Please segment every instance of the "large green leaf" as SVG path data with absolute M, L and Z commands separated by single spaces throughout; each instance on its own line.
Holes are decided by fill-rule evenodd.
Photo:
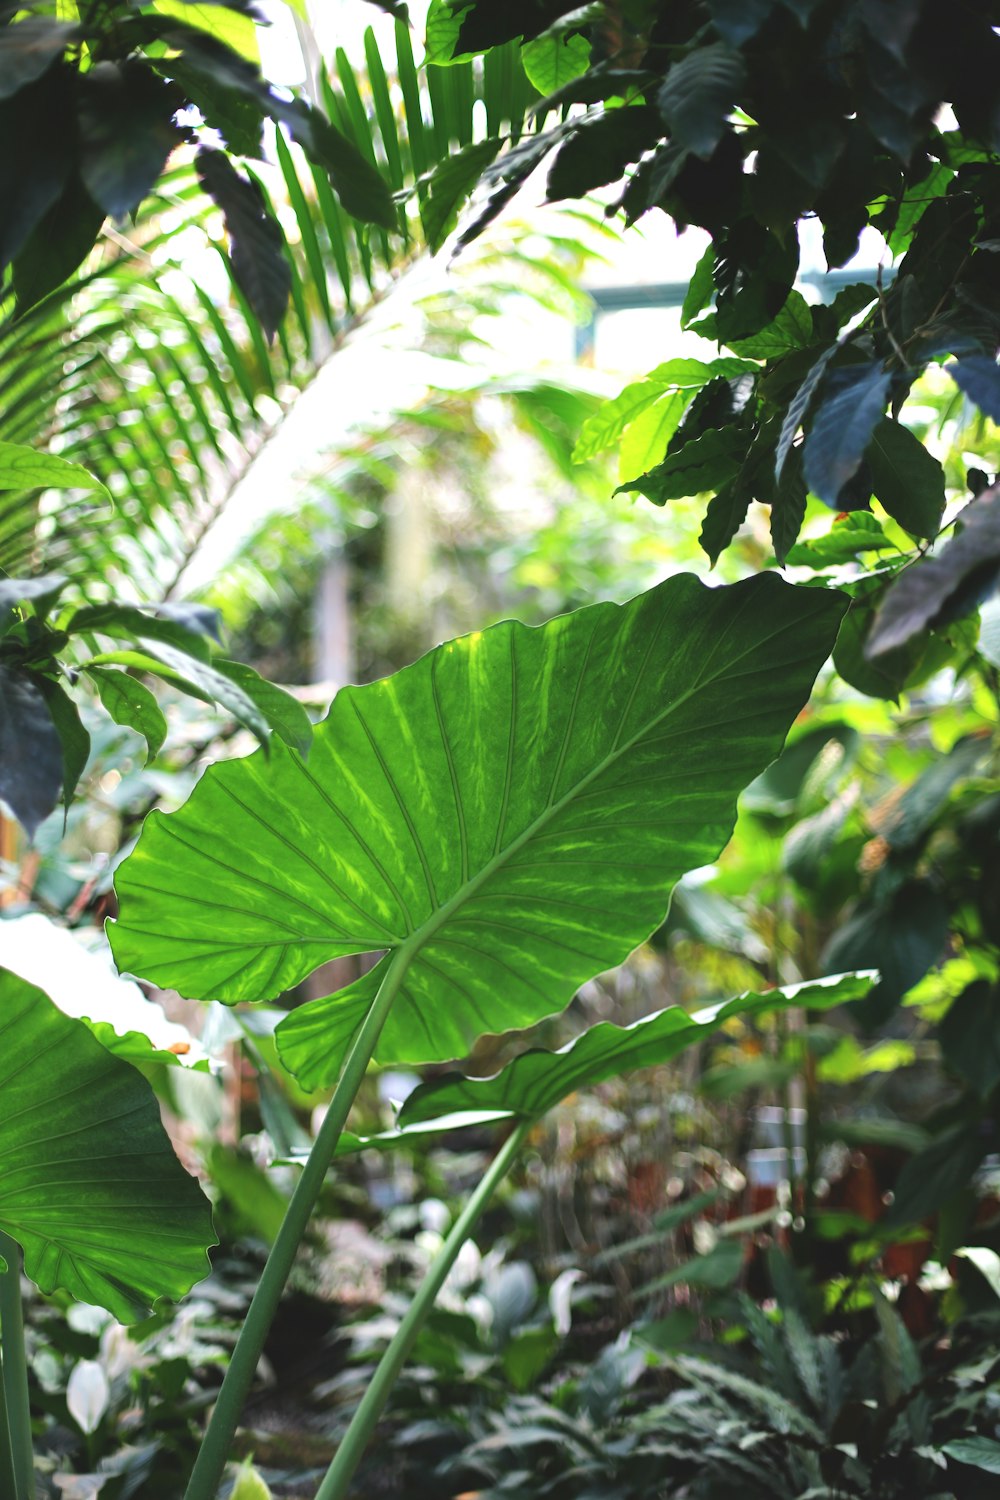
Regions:
M 388 948 L 376 969 L 337 995 L 303 1007 L 278 1028 L 282 1056 L 308 1087 L 330 1081 L 390 962 L 399 988 L 376 1054 L 383 1061 L 427 1061 L 464 1055 L 478 1034 L 524 1027 L 564 1007 L 583 980 L 620 962 L 663 918 L 671 888 L 681 874 L 714 858 L 731 834 L 738 792 L 773 759 L 829 648 L 845 604 L 840 597 L 762 577 L 717 590 L 679 574 L 624 606 L 599 604 L 532 630 L 511 621 L 446 644 L 387 681 L 343 690 L 315 735 L 308 765 L 278 744 L 270 765 L 259 756 L 212 768 L 178 814 L 152 814 L 116 881 L 122 910 L 111 937 L 118 966 L 194 996 L 232 1001 L 272 997 L 333 956 Z
M 418 1087 L 405 1101 L 398 1119 L 399 1129 L 368 1138 L 350 1137 L 340 1139 L 339 1154 L 369 1146 L 386 1147 L 408 1140 L 411 1133 L 424 1133 L 437 1122 L 441 1128 L 480 1123 L 492 1118 L 538 1119 L 570 1094 L 637 1069 L 662 1065 L 690 1046 L 698 1044 L 731 1019 L 795 1006 L 823 1010 L 864 997 L 872 985 L 874 972 L 831 977 L 763 992 L 749 992 L 691 1014 L 675 1005 L 642 1018 L 628 1027 L 599 1022 L 557 1052 L 535 1049 L 522 1053 L 498 1074 L 485 1078 L 450 1075 Z
M 161 1123 L 157 1102 L 147 1082 L 132 1066 L 110 1055 L 83 1023 L 63 1014 L 44 992 L 4 969 L 0 969 L 0 1227 L 23 1247 L 26 1273 L 44 1292 L 66 1291 L 79 1300 L 101 1306 L 126 1323 L 145 1317 L 159 1297 L 179 1298 L 210 1270 L 206 1250 L 214 1242 L 209 1206 L 197 1184 L 178 1163 Z

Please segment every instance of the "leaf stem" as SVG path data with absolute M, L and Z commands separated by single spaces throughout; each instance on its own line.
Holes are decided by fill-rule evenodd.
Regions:
M 520 1122 L 499 1151 L 446 1238 L 428 1270 L 394 1336 L 382 1357 L 314 1500 L 344 1500 L 352 1479 L 401 1370 L 457 1256 L 513 1162 L 533 1121 L 525 1120 Z
M 407 942 L 396 950 L 377 993 L 348 1056 L 325 1117 L 310 1152 L 267 1261 L 241 1330 L 183 1500 L 215 1500 L 229 1454 L 239 1418 L 256 1371 L 258 1362 L 286 1282 L 336 1150 L 340 1135 L 392 1004 L 413 956 Z
M 28 1380 L 21 1293 L 21 1247 L 0 1230 L 0 1254 L 7 1266 L 0 1274 L 0 1347 L 2 1351 L 2 1391 L 10 1465 L 14 1481 L 14 1500 L 36 1500 Z M 4 1443 L 0 1438 L 0 1455 Z

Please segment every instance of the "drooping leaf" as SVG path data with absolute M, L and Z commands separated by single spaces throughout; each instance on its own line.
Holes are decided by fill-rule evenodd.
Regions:
M 63 782 L 63 757 L 61 741 L 37 680 L 28 673 L 0 664 L 0 796 L 31 838 L 56 805 Z
M 458 212 L 479 180 L 484 169 L 496 157 L 501 145 L 500 138 L 493 137 L 467 146 L 452 155 L 432 172 L 427 180 L 427 192 L 421 203 L 421 221 L 428 245 L 435 254 L 456 224 Z
M 138 1071 L 106 1052 L 84 1023 L 64 1015 L 42 991 L 0 968 L 4 1044 L 0 1056 L 0 1148 L 6 1165 L 0 1181 L 0 1227 L 23 1248 L 25 1272 L 44 1292 L 66 1291 L 79 1301 L 104 1307 L 123 1323 L 146 1317 L 159 1297 L 179 1298 L 209 1271 L 207 1248 L 214 1243 L 209 1206 L 195 1181 L 179 1165 L 162 1125 L 156 1097 Z
M 72 23 L 43 16 L 28 16 L 0 28 L 0 99 L 5 99 L 17 93 L 45 72 L 79 34 L 79 27 Z
M 941 1451 L 949 1457 L 959 1463 L 972 1466 L 993 1474 L 1000 1474 L 1000 1442 L 986 1437 L 972 1436 L 974 1437 L 954 1439 L 945 1444 Z
M 927 629 L 971 612 L 993 588 L 1000 569 L 1000 488 L 994 486 L 968 505 L 960 517 L 962 528 L 934 557 L 923 558 L 901 572 L 888 589 L 868 638 L 866 653 L 872 660 L 904 646 Z
M 1000 422 L 1000 369 L 995 360 L 985 355 L 966 355 L 945 367 L 961 390 L 994 422 Z
M 453 1074 L 420 1086 L 407 1097 L 399 1116 L 400 1127 L 460 1111 L 516 1115 L 528 1119 L 539 1118 L 570 1094 L 638 1068 L 661 1065 L 686 1048 L 699 1043 L 732 1018 L 774 1012 L 793 1005 L 822 1010 L 859 999 L 867 993 L 875 976 L 865 974 L 834 977 L 759 993 L 749 992 L 694 1014 L 674 1006 L 645 1017 L 627 1027 L 600 1022 L 557 1052 L 533 1050 L 520 1054 L 501 1073 L 489 1078 L 468 1078 Z
M 93 248 L 105 218 L 105 211 L 96 204 L 84 186 L 78 174 L 74 172 L 69 178 L 61 194 L 39 221 L 13 263 L 13 283 L 19 317 L 66 281 L 81 264 Z
M 0 490 L 26 490 L 46 488 L 61 489 L 87 489 L 99 491 L 110 500 L 110 495 L 102 482 L 82 466 L 23 444 L 0 441 Z
M 246 664 L 217 657 L 211 662 L 215 670 L 231 680 L 240 691 L 253 702 L 273 732 L 292 748 L 298 750 L 303 756 L 307 755 L 312 740 L 313 728 L 311 720 L 302 705 L 290 694 L 261 676 Z
M 945 505 L 945 481 L 942 466 L 915 435 L 899 422 L 884 417 L 875 427 L 866 455 L 872 478 L 873 492 L 888 513 L 913 537 L 928 538 L 935 536 L 939 528 Z
M 175 90 L 143 63 L 131 59 L 120 64 L 102 60 L 81 75 L 79 101 L 82 181 L 94 202 L 108 214 L 119 221 L 135 210 L 156 182 L 172 149 L 181 139 L 172 119 L 181 101 Z
M 554 160 L 547 179 L 546 196 L 549 201 L 582 196 L 603 185 L 618 180 L 628 165 L 636 161 L 661 135 L 662 125 L 655 109 L 650 106 L 634 106 L 608 111 L 593 120 L 585 120 L 560 148 Z
M 65 627 L 70 634 L 96 634 L 146 642 L 163 642 L 207 664 L 210 658 L 210 648 L 202 629 L 191 629 L 185 619 L 170 618 L 147 612 L 133 605 L 108 603 L 82 607 L 71 616 Z
M 835 343 L 824 351 L 813 365 L 790 402 L 781 426 L 776 452 L 775 471 L 779 479 L 797 433 L 806 415 L 812 400 L 830 360 L 837 351 Z
M 741 433 L 731 426 L 719 429 L 711 429 L 694 438 L 647 473 L 618 486 L 615 493 L 638 492 L 655 504 L 662 505 L 672 499 L 684 498 L 722 487 L 737 473 L 746 443 Z
M 692 322 L 711 302 L 715 288 L 714 277 L 715 253 L 714 246 L 709 245 L 700 258 L 693 273 L 683 300 L 680 316 L 681 328 L 686 330 Z
M 680 874 L 714 856 L 731 831 L 736 792 L 772 758 L 828 649 L 843 600 L 762 577 L 720 590 L 680 574 L 624 607 L 601 604 L 532 630 L 510 622 L 445 645 L 389 680 L 340 692 L 327 719 L 315 732 L 308 766 L 279 744 L 269 765 L 258 756 L 211 768 L 179 814 L 151 817 L 117 880 L 122 912 L 111 939 L 120 966 L 192 994 L 230 1000 L 274 996 L 335 955 L 391 949 L 376 969 L 342 993 L 299 1010 L 278 1028 L 282 1056 L 309 1086 L 336 1075 L 344 1046 L 390 964 L 398 991 L 379 1045 L 380 1060 L 461 1057 L 480 1033 L 522 1027 L 564 1006 L 582 980 L 620 960 L 661 921 L 669 890 Z M 704 726 L 712 725 L 713 760 L 704 759 Z
M 799 292 L 793 288 L 772 321 L 759 328 L 757 332 L 745 337 L 731 336 L 721 328 L 719 332 L 735 353 L 748 359 L 772 360 L 809 346 L 814 341 L 814 326 L 811 308 Z M 706 319 L 694 327 L 699 331 Z
M 699 537 L 699 543 L 714 566 L 722 552 L 730 543 L 745 520 L 751 499 L 750 492 L 734 480 L 722 488 L 709 502 Z
M 702 158 L 709 158 L 724 134 L 728 116 L 740 102 L 740 95 L 746 81 L 745 63 L 741 53 L 724 41 L 697 48 L 671 67 L 658 95 L 659 109 L 675 141 Z
M 799 450 L 793 450 L 782 468 L 775 485 L 771 502 L 770 530 L 776 559 L 781 566 L 789 560 L 804 520 L 807 503 L 807 491 L 802 472 L 802 462 Z
M 86 670 L 96 686 L 103 705 L 115 723 L 132 729 L 144 737 L 147 744 L 147 763 L 157 755 L 166 737 L 167 731 L 166 721 L 153 693 L 139 680 L 120 670 L 89 666 Z
M 809 490 L 833 508 L 839 508 L 841 494 L 845 486 L 858 470 L 874 430 L 885 410 L 891 377 L 879 364 L 833 371 L 826 379 L 823 400 L 816 412 L 804 448 L 804 473 Z
M 78 708 L 59 683 L 44 675 L 36 675 L 35 681 L 43 697 L 59 738 L 63 762 L 63 792 L 64 804 L 68 808 L 90 754 L 91 743 L 89 734 L 82 724 Z
M 200 181 L 222 212 L 230 242 L 230 254 L 234 278 L 261 324 L 268 342 L 272 341 L 287 307 L 291 284 L 291 269 L 285 257 L 283 236 L 278 225 L 268 212 L 260 188 L 250 179 L 239 174 L 223 152 L 204 149 L 198 152 L 196 164 Z
M 0 200 L 4 204 L 0 219 L 0 273 L 17 256 L 44 215 L 60 197 L 72 170 L 73 158 L 66 145 L 75 138 L 76 125 L 73 113 L 73 72 L 68 66 L 57 63 L 7 100 L 0 100 L 0 132 L 6 141 L 18 141 L 18 150 L 7 150 L 0 159 Z

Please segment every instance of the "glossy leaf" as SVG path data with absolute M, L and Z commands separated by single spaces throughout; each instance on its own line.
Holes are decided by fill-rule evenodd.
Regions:
M 230 237 L 230 252 L 233 274 L 258 319 L 269 342 L 273 339 L 287 307 L 291 282 L 291 270 L 284 254 L 284 241 L 280 228 L 267 211 L 261 191 L 256 184 L 236 171 L 225 154 L 219 151 L 201 150 L 196 163 L 201 182 L 223 213 L 226 229 Z
M 61 1289 L 80 1301 L 104 1307 L 123 1323 L 145 1317 L 159 1297 L 179 1298 L 210 1270 L 206 1250 L 214 1242 L 209 1206 L 198 1186 L 177 1161 L 161 1123 L 158 1104 L 147 1082 L 133 1067 L 109 1055 L 84 1024 L 63 1014 L 42 991 L 0 968 L 3 1045 L 0 1055 L 0 1147 L 5 1163 L 0 1183 L 0 1227 L 23 1247 L 26 1274 L 47 1294 Z
M 0 441 L 0 489 L 26 490 L 43 488 L 64 489 L 76 488 L 98 490 L 110 498 L 102 482 L 82 466 L 24 444 Z
M 0 99 L 5 99 L 15 94 L 46 71 L 79 34 L 79 28 L 71 23 L 42 16 L 28 15 L 14 24 L 5 24 L 0 32 Z
M 947 371 L 962 391 L 994 422 L 1000 422 L 1000 369 L 994 359 L 984 355 L 967 355 L 947 366 Z
M 903 571 L 890 586 L 881 605 L 867 641 L 866 654 L 874 659 L 904 647 L 929 627 L 969 614 L 993 590 L 1000 567 L 1000 487 L 995 486 L 967 506 L 960 516 L 961 529 L 935 556 L 921 559 Z
M 871 986 L 873 974 L 859 974 L 834 977 L 759 993 L 750 992 L 692 1014 L 674 1005 L 625 1027 L 599 1022 L 558 1052 L 532 1050 L 519 1055 L 500 1073 L 490 1078 L 447 1077 L 421 1086 L 407 1097 L 399 1116 L 400 1127 L 461 1111 L 487 1112 L 533 1119 L 541 1116 L 570 1094 L 638 1068 L 661 1065 L 689 1046 L 699 1043 L 732 1018 L 772 1012 L 791 1006 L 825 1009 L 862 998 Z
M 272 731 L 293 748 L 306 756 L 312 739 L 313 725 L 304 708 L 293 696 L 261 676 L 245 664 L 216 657 L 211 664 L 216 672 L 229 679 L 243 695 L 253 703 Z
M 942 466 L 917 437 L 899 422 L 884 418 L 875 427 L 866 455 L 872 478 L 873 492 L 884 508 L 911 535 L 918 538 L 933 538 L 939 529 L 945 505 L 945 480 Z
M 740 102 L 740 92 L 746 81 L 745 64 L 740 53 L 723 41 L 694 50 L 671 67 L 658 95 L 659 108 L 674 140 L 699 156 L 708 157 L 718 144 L 726 127 L 727 117 Z
M 582 980 L 618 962 L 662 920 L 670 887 L 682 873 L 713 858 L 730 834 L 737 792 L 773 758 L 830 645 L 844 605 L 837 595 L 792 589 L 769 576 L 714 590 L 680 574 L 623 607 L 603 603 L 530 630 L 512 621 L 444 645 L 387 681 L 341 691 L 314 738 L 308 766 L 278 745 L 271 766 L 258 757 L 211 768 L 180 813 L 151 816 L 116 881 L 122 909 L 111 940 L 120 967 L 195 996 L 232 1000 L 272 997 L 335 955 L 389 948 L 394 955 L 344 992 L 300 1009 L 278 1029 L 282 1057 L 310 1087 L 336 1076 L 345 1043 L 366 1010 L 390 960 L 407 967 L 377 1052 L 380 1060 L 417 1061 L 462 1056 L 479 1034 L 525 1026 L 565 1006 Z
M 878 365 L 836 371 L 826 378 L 823 400 L 816 413 L 804 446 L 804 472 L 809 489 L 829 506 L 838 508 L 844 487 L 857 471 L 874 430 L 886 408 L 891 376 Z
M 662 505 L 669 500 L 689 497 L 724 485 L 737 473 L 745 447 L 741 434 L 733 427 L 711 429 L 692 439 L 676 452 L 668 455 L 664 461 L 648 472 L 619 486 L 615 493 L 638 492 L 655 504 Z
M 91 666 L 85 669 L 97 688 L 102 704 L 116 724 L 131 728 L 144 737 L 147 744 L 147 762 L 155 758 L 168 733 L 166 721 L 154 695 L 142 682 L 123 671 Z
M 496 156 L 502 143 L 498 138 L 489 138 L 465 147 L 437 167 L 428 180 L 426 195 L 421 205 L 421 221 L 429 248 L 435 253 L 455 226 L 458 212 L 479 180 L 483 170 Z

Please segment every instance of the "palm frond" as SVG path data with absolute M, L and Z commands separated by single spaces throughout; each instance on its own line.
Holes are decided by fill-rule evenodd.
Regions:
M 270 346 L 242 291 L 222 238 L 221 217 L 200 197 L 192 165 L 181 165 L 163 183 L 129 236 L 108 232 L 81 274 L 15 322 L 11 310 L 0 308 L 0 439 L 36 442 L 90 468 L 106 485 L 115 503 L 95 516 L 94 503 L 7 492 L 0 496 L 0 568 L 12 574 L 60 568 L 88 598 L 115 591 L 143 600 L 162 596 L 299 396 L 395 287 L 428 246 L 421 215 L 431 175 L 460 147 L 487 130 L 518 137 L 534 95 L 514 47 L 498 49 L 483 60 L 443 70 L 417 68 L 406 28 L 398 25 L 393 59 L 383 56 L 369 31 L 361 69 L 340 53 L 320 86 L 330 118 L 382 173 L 399 198 L 395 233 L 355 221 L 340 205 L 326 176 L 278 133 L 273 164 L 255 178 L 279 219 L 291 282 L 290 309 Z M 170 258 L 213 243 L 221 258 L 221 277 L 202 253 L 205 271 L 188 274 Z

